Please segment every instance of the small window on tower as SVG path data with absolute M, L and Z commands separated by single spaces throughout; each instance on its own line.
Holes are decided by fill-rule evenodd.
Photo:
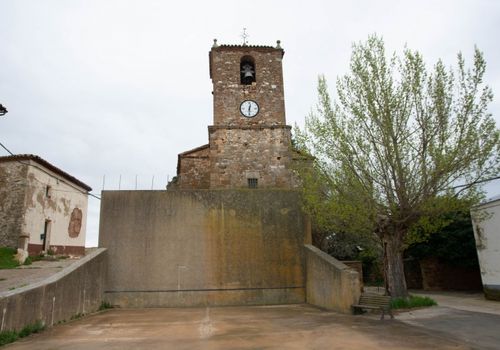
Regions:
M 258 186 L 258 179 L 256 178 L 249 178 L 247 179 L 248 183 L 248 187 L 251 188 L 257 188 Z
M 240 72 L 241 84 L 246 85 L 250 85 L 254 82 L 256 81 L 255 63 L 254 62 L 253 58 L 249 56 L 245 56 L 241 59 L 240 68 Z
M 49 184 L 48 186 L 47 184 L 45 194 L 47 198 L 50 198 L 52 194 L 52 188 Z

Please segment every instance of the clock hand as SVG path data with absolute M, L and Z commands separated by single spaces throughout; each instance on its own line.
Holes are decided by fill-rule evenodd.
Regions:
M 251 112 L 251 105 L 249 102 L 248 107 L 248 114 L 252 113 Z

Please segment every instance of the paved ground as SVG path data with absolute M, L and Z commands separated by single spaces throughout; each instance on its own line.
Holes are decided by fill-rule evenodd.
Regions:
M 500 349 L 500 302 L 485 300 L 482 293 L 444 292 L 434 292 L 412 291 L 413 294 L 425 295 L 430 297 L 437 301 L 440 306 L 407 312 L 397 315 L 397 319 L 409 325 L 454 339 L 464 344 L 467 344 L 477 349 Z
M 396 314 L 396 320 L 379 321 L 377 315 L 350 316 L 324 311 L 305 305 L 281 306 L 171 309 L 111 310 L 58 326 L 5 347 L 7 349 L 73 349 L 181 349 L 367 349 L 500 349 L 500 302 L 486 301 L 481 293 L 433 292 L 411 291 L 412 294 L 428 295 L 438 302 L 439 306 Z M 77 260 L 67 259 L 50 262 L 46 261 L 36 262 L 30 266 L 9 270 L 0 270 L 0 293 L 40 281 L 60 271 Z
M 12 290 L 32 284 L 43 280 L 60 271 L 64 268 L 79 260 L 79 258 L 69 258 L 53 261 L 36 261 L 29 265 L 25 265 L 12 269 L 0 269 L 0 293 L 5 291 Z
M 362 316 L 352 316 L 323 311 L 307 305 L 290 305 L 286 306 L 165 309 L 118 309 L 108 311 L 66 324 L 57 326 L 39 335 L 35 335 L 5 347 L 10 350 L 33 349 L 42 350 L 69 349 L 73 350 L 88 349 L 117 349 L 121 350 L 134 349 L 215 349 L 219 350 L 232 349 L 359 349 L 367 350 L 378 349 L 452 349 L 459 350 L 472 348 L 466 345 L 462 345 L 440 333 L 431 334 L 428 330 L 410 326 L 402 322 L 389 320 L 381 321 Z
M 435 292 L 416 290 L 410 290 L 410 294 L 429 296 L 437 302 L 439 306 L 452 308 L 457 310 L 487 313 L 500 315 L 500 301 L 485 300 L 483 292 L 453 292 L 449 291 L 443 292 Z

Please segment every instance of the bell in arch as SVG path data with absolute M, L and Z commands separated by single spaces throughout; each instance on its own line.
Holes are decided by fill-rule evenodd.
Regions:
M 255 72 L 255 68 L 253 62 L 248 59 L 241 61 L 241 66 L 240 64 L 241 70 L 240 69 L 241 77 L 241 84 L 248 85 L 252 84 L 251 83 L 256 81 Z

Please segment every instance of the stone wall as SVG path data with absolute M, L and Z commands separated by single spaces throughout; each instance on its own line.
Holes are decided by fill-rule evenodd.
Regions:
M 208 189 L 210 186 L 210 174 L 209 145 L 206 145 L 191 151 L 189 151 L 179 154 L 178 167 L 177 171 L 178 173 L 177 186 L 174 188 L 181 189 Z
M 280 127 L 252 127 L 235 129 L 224 127 L 209 127 L 210 143 L 210 188 L 243 188 L 248 187 L 248 178 L 254 178 L 258 180 L 258 187 L 292 188 L 293 175 L 290 169 L 291 157 L 291 134 L 289 125 Z
M 37 254 L 43 250 L 43 239 L 41 235 L 44 231 L 46 221 L 49 222 L 45 239 L 46 249 L 53 249 L 59 254 L 71 254 L 80 255 L 85 253 L 85 243 L 88 199 L 86 190 L 62 178 L 53 172 L 32 160 L 27 160 L 32 166 L 28 167 L 25 207 L 23 226 L 23 234 L 29 236 L 29 243 L 28 247 L 30 254 Z
M 209 127 L 209 148 L 202 147 L 180 154 L 176 178 L 167 188 L 172 189 L 228 189 L 252 187 L 257 182 L 257 188 L 282 188 L 289 189 L 297 187 L 297 181 L 291 169 L 292 162 L 296 156 L 302 160 L 307 158 L 292 149 L 291 138 L 291 127 L 286 125 L 282 64 L 284 52 L 280 47 L 237 45 L 215 45 L 210 52 L 210 75 L 213 85 L 213 125 Z M 249 61 L 254 65 L 255 80 L 248 85 L 241 81 L 241 63 Z M 251 99 L 259 105 L 259 112 L 254 117 L 245 117 L 240 110 L 241 102 Z M 208 156 L 200 156 L 208 150 Z
M 14 248 L 18 248 L 18 243 L 19 237 L 22 233 L 23 217 L 27 183 L 27 166 L 23 165 L 18 162 L 6 162 L 0 164 L 0 246 L 5 246 Z
M 102 192 L 99 246 L 109 249 L 108 274 L 105 297 L 111 303 L 129 307 L 195 306 L 216 305 L 245 305 L 303 303 L 305 299 L 305 261 L 303 244 L 310 242 L 308 223 L 301 211 L 298 192 L 282 190 L 218 190 L 180 191 L 106 191 Z
M 210 51 L 210 76 L 213 82 L 214 110 L 214 125 L 246 126 L 259 124 L 276 125 L 285 125 L 285 110 L 282 65 L 283 50 L 270 47 L 257 47 L 247 46 L 243 47 L 225 46 L 218 46 Z M 255 61 L 256 81 L 249 85 L 242 85 L 240 79 L 240 62 L 245 55 L 250 57 Z M 259 104 L 260 112 L 253 118 L 245 118 L 239 113 L 240 103 L 245 100 L 254 100 Z
M 358 273 L 339 261 L 315 247 L 311 245 L 305 245 L 307 270 L 306 274 L 307 278 L 306 287 L 306 299 L 307 303 L 346 314 L 352 313 L 351 305 L 356 304 L 359 300 L 361 292 Z
M 101 304 L 107 256 L 105 249 L 97 249 L 65 269 L 45 280 L 25 287 L 0 293 L 0 313 L 2 313 L 0 331 L 15 330 L 21 330 L 24 326 L 33 324 L 39 321 L 49 327 L 61 321 L 68 321 L 73 317 L 80 314 L 85 314 L 97 311 Z
M 43 250 L 44 246 L 43 234 L 46 230 L 45 249 L 51 248 L 59 253 L 80 255 L 84 253 L 87 210 L 87 190 L 72 182 L 50 169 L 50 164 L 35 156 L 19 156 L 20 160 L 3 158 L 0 164 L 0 246 L 27 249 L 32 254 L 36 254 Z

